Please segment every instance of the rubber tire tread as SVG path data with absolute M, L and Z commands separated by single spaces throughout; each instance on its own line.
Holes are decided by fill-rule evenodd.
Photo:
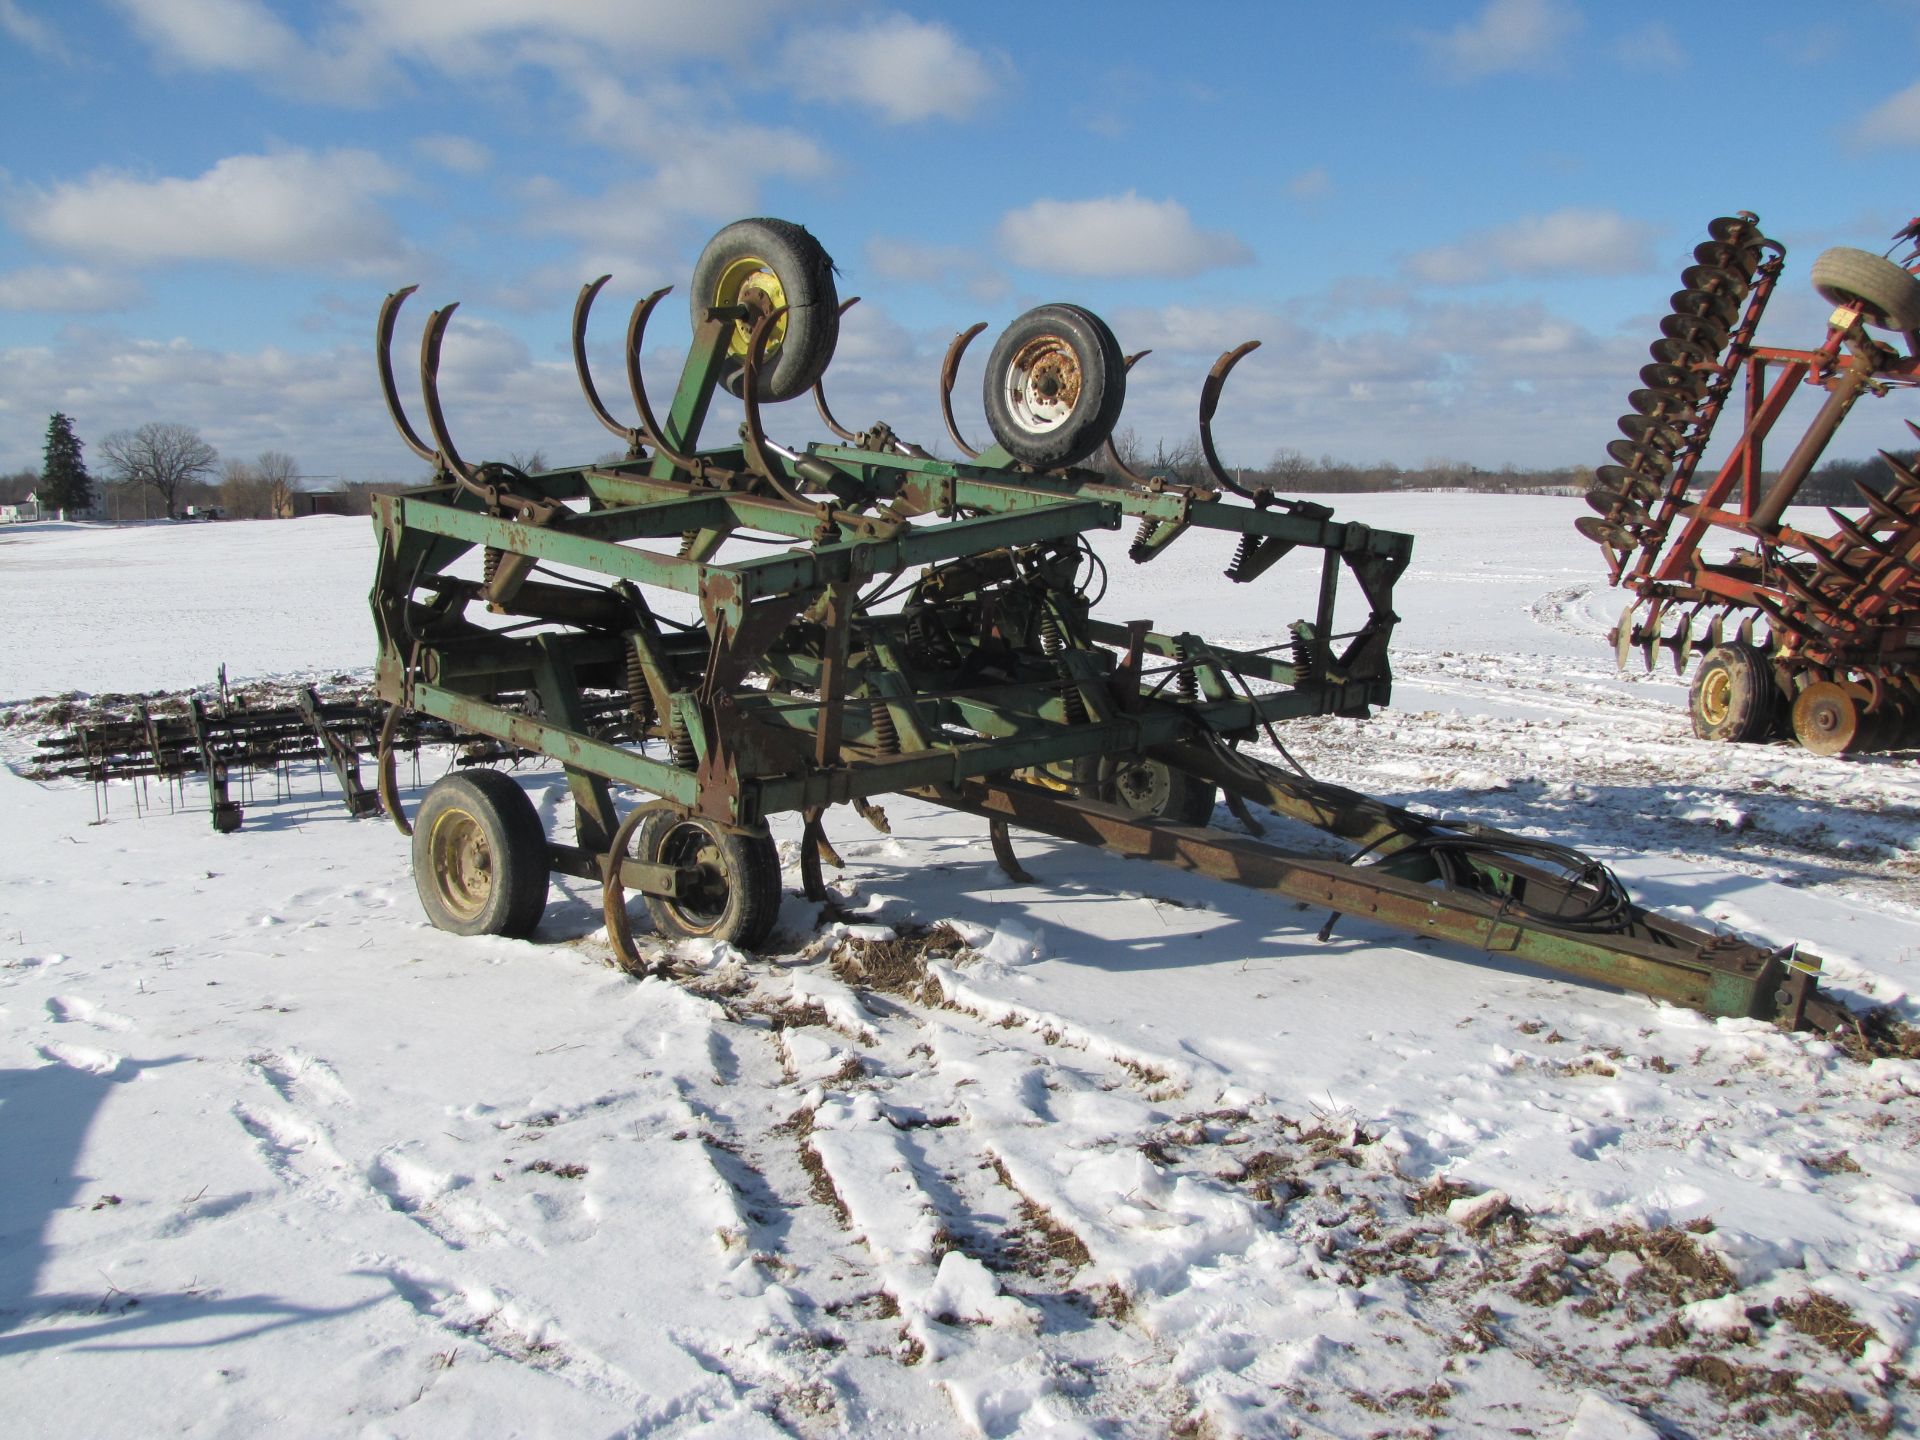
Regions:
M 789 308 L 785 338 L 758 379 L 758 399 L 768 404 L 807 394 L 824 373 L 836 349 L 839 326 L 839 306 L 832 259 L 817 239 L 801 225 L 780 219 L 760 217 L 735 221 L 716 233 L 704 248 L 694 267 L 690 300 L 691 319 L 696 333 L 712 303 L 721 274 L 738 259 L 757 258 L 773 271 L 785 293 Z M 722 383 L 731 393 L 739 394 L 743 366 L 736 357 L 723 375 Z
M 1823 252 L 1814 262 L 1811 273 L 1812 284 L 1822 298 L 1837 306 L 1854 299 L 1864 301 L 1880 318 L 1868 314 L 1867 323 L 1902 332 L 1920 329 L 1920 279 L 1893 261 L 1873 253 L 1849 247 L 1834 247 Z
M 1736 644 L 1716 646 L 1703 657 L 1689 692 L 1689 711 L 1694 733 L 1700 739 L 1729 743 L 1753 743 L 1766 739 L 1774 731 L 1778 706 L 1774 687 L 1765 658 L 1755 649 Z M 1731 690 L 1726 718 L 1716 725 L 1702 713 L 1702 697 L 1711 671 L 1726 672 Z
M 705 827 L 724 854 L 730 879 L 726 904 L 713 928 L 702 930 L 683 925 L 669 898 L 645 894 L 644 902 L 656 932 L 666 939 L 707 939 L 729 943 L 743 950 L 756 951 L 771 934 L 778 916 L 781 898 L 781 873 L 777 847 L 767 832 L 744 836 L 697 817 L 684 817 L 669 809 L 652 813 L 642 823 L 636 843 L 639 859 L 660 864 L 660 847 L 668 832 L 684 823 Z
M 983 402 L 990 430 L 1001 447 L 1017 461 L 1043 469 L 1065 468 L 1091 456 L 1112 434 L 1125 403 L 1126 375 L 1125 357 L 1109 326 L 1096 314 L 1074 304 L 1054 303 L 1032 308 L 1016 318 L 998 338 L 989 357 L 983 378 Z M 1009 410 L 1005 375 L 1017 353 L 1034 339 L 1054 334 L 1068 341 L 1082 369 L 1082 404 L 1057 428 L 1036 435 L 1020 425 Z M 1090 385 L 1094 387 L 1094 404 L 1084 404 Z
M 413 821 L 411 860 L 416 889 L 429 920 L 438 929 L 461 935 L 491 934 L 524 939 L 535 931 L 547 905 L 550 875 L 545 831 L 537 811 L 524 789 L 508 775 L 488 769 L 472 769 L 444 775 L 430 787 Z M 440 906 L 437 888 L 426 878 L 432 874 L 431 847 L 434 824 L 441 811 L 456 803 L 473 815 L 481 827 L 494 858 L 495 886 L 478 918 L 462 920 Z

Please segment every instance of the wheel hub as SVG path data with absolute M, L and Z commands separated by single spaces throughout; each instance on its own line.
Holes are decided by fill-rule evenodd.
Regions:
M 449 809 L 436 819 L 430 839 L 433 878 L 445 905 L 464 921 L 478 915 L 486 905 L 494 887 L 493 856 L 483 830 L 476 818 L 465 810 Z
M 1014 418 L 1025 428 L 1039 434 L 1056 428 L 1069 419 L 1079 401 L 1082 385 L 1081 367 L 1073 349 L 1057 336 L 1041 336 L 1017 351 L 1008 371 L 1011 410 Z

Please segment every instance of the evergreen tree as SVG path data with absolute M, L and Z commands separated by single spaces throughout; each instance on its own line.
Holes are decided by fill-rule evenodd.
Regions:
M 57 412 L 50 417 L 45 446 L 44 463 L 37 497 L 42 509 L 69 512 L 87 510 L 93 503 L 92 481 L 82 457 L 83 445 L 74 432 L 72 419 Z

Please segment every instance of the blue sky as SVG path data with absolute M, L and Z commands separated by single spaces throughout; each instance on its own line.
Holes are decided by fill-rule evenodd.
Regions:
M 464 302 L 447 342 L 443 392 L 468 459 L 541 451 L 553 464 L 590 460 L 611 445 L 579 400 L 565 346 L 572 297 L 582 281 L 612 271 L 591 335 L 605 390 L 617 393 L 620 328 L 633 297 L 685 277 L 707 236 L 734 217 L 771 213 L 807 224 L 837 259 L 842 296 L 858 293 L 827 388 L 843 422 L 877 421 L 944 451 L 933 385 L 952 333 L 1058 299 L 1098 310 L 1129 351 L 1147 347 L 1122 424 L 1173 444 L 1191 435 L 1200 378 L 1222 348 L 1262 338 L 1230 386 L 1215 429 L 1230 463 L 1263 464 L 1278 448 L 1355 460 L 1598 463 L 1680 272 L 1713 215 L 1750 208 L 1790 254 L 1764 339 L 1816 344 L 1824 309 L 1805 284 L 1806 266 L 1828 244 L 1880 249 L 1920 206 L 1920 6 L 1909 0 L 1756 0 L 1743 6 L 1520 0 L 1350 5 L 973 4 L 949 7 L 755 0 L 653 5 L 640 0 L 0 0 L 0 374 L 0 471 L 38 466 L 48 413 L 73 414 L 84 442 L 155 419 L 193 424 L 227 456 L 285 449 L 311 474 L 370 480 L 416 475 L 379 401 L 370 343 L 381 296 L 403 283 L 422 286 L 402 324 L 403 371 L 429 306 Z M 1862 407 L 1834 453 L 1858 454 L 1906 440 L 1900 397 Z M 650 334 L 649 370 L 669 389 L 687 322 L 675 303 Z M 979 341 L 959 388 L 962 430 L 982 436 L 977 374 L 992 335 Z M 771 412 L 774 436 L 793 444 L 824 434 L 805 402 Z

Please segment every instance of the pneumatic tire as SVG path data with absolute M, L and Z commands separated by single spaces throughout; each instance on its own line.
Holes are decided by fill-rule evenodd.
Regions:
M 1074 305 L 1049 304 L 1024 312 L 999 337 L 988 360 L 983 385 L 983 398 L 989 427 L 1002 448 L 1017 461 L 1045 470 L 1071 466 L 1092 455 L 1112 433 L 1125 402 L 1125 359 L 1111 331 L 1097 315 Z
M 1849 247 L 1833 247 L 1822 253 L 1812 266 L 1811 281 L 1820 296 L 1836 306 L 1858 302 L 1866 307 L 1863 318 L 1871 325 L 1902 332 L 1920 329 L 1920 279 L 1893 261 L 1879 255 Z
M 832 258 L 805 228 L 781 219 L 757 218 L 738 221 L 723 228 L 708 243 L 694 267 L 690 305 L 696 334 L 711 308 L 741 305 L 788 310 L 771 335 L 756 388 L 759 401 L 778 402 L 807 393 L 826 370 L 838 342 L 839 308 Z M 729 327 L 722 383 L 731 393 L 739 394 L 753 323 L 742 319 Z
M 413 822 L 411 857 L 416 888 L 429 921 L 438 929 L 461 935 L 489 934 L 523 938 L 533 933 L 543 915 L 548 894 L 549 868 L 545 833 L 534 805 L 517 782 L 500 772 L 481 769 L 445 775 L 429 789 Z

